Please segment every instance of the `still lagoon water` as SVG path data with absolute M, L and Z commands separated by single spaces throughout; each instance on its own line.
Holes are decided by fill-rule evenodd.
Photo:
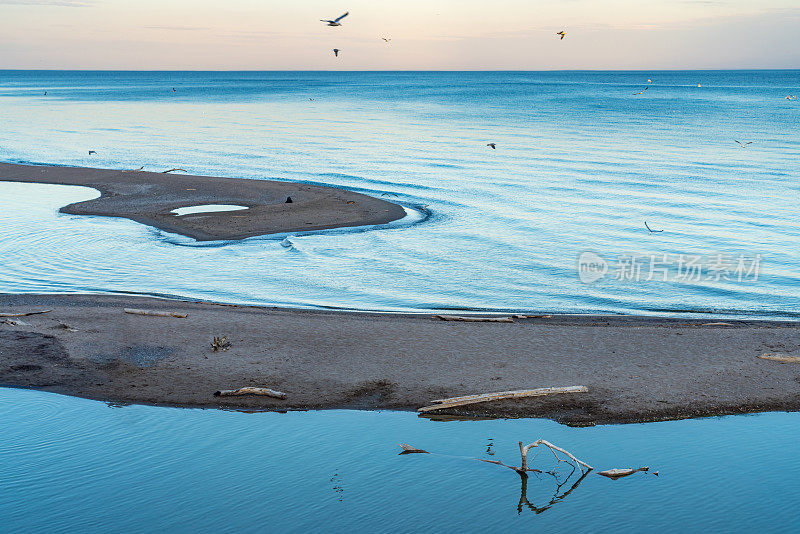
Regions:
M 132 292 L 262 304 L 380 310 L 428 311 L 444 309 L 635 313 L 705 312 L 720 315 L 796 318 L 800 307 L 800 175 L 800 102 L 784 98 L 800 91 L 800 71 L 578 72 L 106 72 L 0 71 L 0 160 L 162 171 L 179 165 L 193 173 L 326 184 L 384 196 L 414 209 L 426 206 L 431 215 L 411 225 L 290 236 L 291 247 L 281 246 L 282 237 L 201 246 L 148 228 L 133 232 L 119 226 L 104 226 L 115 238 L 97 239 L 98 223 L 64 217 L 57 231 L 29 223 L 25 212 L 8 207 L 20 202 L 37 203 L 37 195 L 3 193 L 0 215 L 0 241 L 5 249 L 0 271 L 0 292 Z M 582 283 L 575 264 L 586 251 L 597 254 L 609 267 L 603 279 Z M 73 199 L 68 192 L 46 200 L 51 211 Z M 687 277 L 685 266 L 696 257 L 703 272 Z M 640 271 L 625 266 L 634 260 Z M 742 149 L 735 141 L 753 143 Z
M 100 402 L 28 390 L 0 389 L 0 529 L 4 532 L 310 532 L 541 532 L 792 532 L 800 522 L 800 510 L 797 505 L 800 431 L 800 413 L 775 413 L 644 424 L 571 428 L 542 419 L 436 422 L 409 413 L 354 411 L 251 413 L 141 406 L 109 406 Z M 519 464 L 518 440 L 529 442 L 543 437 L 599 468 L 650 466 L 660 474 L 642 473 L 614 481 L 592 473 L 581 480 L 563 463 L 554 474 L 530 475 L 521 506 L 521 478 L 511 470 L 472 460 L 482 458 Z M 531 465 L 548 470 L 556 467 L 551 454 L 543 450 Z M 438 454 L 397 455 L 402 441 Z

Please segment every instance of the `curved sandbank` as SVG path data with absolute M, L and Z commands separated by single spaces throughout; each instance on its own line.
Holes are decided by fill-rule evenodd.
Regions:
M 187 175 L 74 167 L 61 167 L 0 163 L 0 181 L 29 182 L 93 187 L 102 193 L 98 198 L 65 206 L 60 211 L 67 214 L 122 217 L 200 241 L 235 240 L 270 234 L 385 224 L 405 217 L 405 210 L 399 205 L 362 194 L 335 188 L 289 182 Z M 178 216 L 170 212 L 174 209 L 203 204 L 227 204 L 248 206 L 248 210 L 206 213 Z M 293 203 L 286 203 L 287 197 L 291 197 Z
M 800 364 L 784 364 L 757 358 L 764 353 L 800 354 L 797 322 L 724 321 L 621 316 L 551 316 L 516 320 L 512 323 L 441 322 L 428 315 L 375 314 L 248 307 L 129 296 L 0 294 L 0 314 L 52 310 L 45 314 L 11 318 L 8 325 L 0 316 L 0 385 L 26 387 L 114 402 L 262 410 L 344 408 L 414 410 L 438 398 L 489 392 L 555 386 L 586 385 L 588 393 L 484 403 L 435 412 L 435 417 L 528 416 L 550 418 L 573 425 L 644 421 L 759 411 L 800 409 Z M 247 386 L 268 387 L 288 393 L 285 401 L 264 397 L 213 397 L 214 391 Z M 145 316 L 124 313 L 124 307 L 185 313 L 187 318 Z M 211 347 L 212 336 L 228 335 L 231 349 L 214 353 Z

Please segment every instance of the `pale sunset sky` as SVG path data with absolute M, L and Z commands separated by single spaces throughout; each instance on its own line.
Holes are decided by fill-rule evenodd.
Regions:
M 0 0 L 0 69 L 307 70 L 480 70 L 800 68 L 800 0 L 403 0 L 297 0 L 293 2 L 259 0 Z M 349 10 L 350 14 L 339 28 L 326 27 L 319 19 L 334 18 Z M 560 42 L 554 32 L 566 30 L 567 38 Z M 341 48 L 340 58 L 333 57 L 332 48 Z M 379 38 L 392 38 L 388 45 Z

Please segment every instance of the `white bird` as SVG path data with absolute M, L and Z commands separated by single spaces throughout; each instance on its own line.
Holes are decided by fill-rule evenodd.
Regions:
M 347 12 L 333 20 L 330 20 L 320 19 L 320 21 L 324 22 L 329 26 L 335 27 L 337 26 L 341 26 L 341 25 L 340 21 L 347 16 L 348 16 L 349 12 Z
M 651 234 L 655 232 L 663 232 L 663 228 L 662 230 L 654 230 L 650 228 L 646 221 L 644 223 L 647 229 Z
M 384 40 L 387 44 L 388 43 L 391 41 L 391 38 L 387 38 L 383 37 L 380 39 Z
M 753 143 L 754 142 L 749 142 L 743 143 L 737 140 L 733 140 L 737 143 L 743 148 L 744 148 L 748 145 Z

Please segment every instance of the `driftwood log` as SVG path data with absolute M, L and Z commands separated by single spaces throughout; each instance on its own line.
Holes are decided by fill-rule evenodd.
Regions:
M 489 322 L 512 323 L 514 322 L 513 317 L 508 316 L 506 317 L 472 317 L 462 316 L 440 315 L 433 315 L 432 318 L 444 321 L 476 322 Z
M 34 315 L 50 313 L 53 310 L 43 310 L 41 311 L 37 311 L 17 313 L 0 313 L 0 317 L 22 317 Z
M 244 387 L 233 390 L 221 390 L 217 391 L 212 395 L 217 396 L 242 396 L 247 395 L 266 396 L 281 399 L 286 399 L 287 395 L 285 393 L 268 388 L 258 387 Z
M 758 358 L 766 360 L 776 361 L 780 363 L 800 363 L 800 356 L 795 356 L 783 353 L 766 353 L 758 356 Z
M 172 168 L 161 172 L 164 174 L 178 171 L 187 172 L 189 172 L 184 169 L 180 168 Z
M 616 468 L 598 472 L 597 474 L 610 478 L 614 480 L 624 477 L 629 476 L 637 472 L 645 472 L 649 471 L 649 467 L 641 467 L 636 469 L 630 468 Z
M 432 405 L 419 408 L 418 412 L 425 412 L 484 402 L 515 398 L 520 398 L 542 396 L 554 394 L 579 393 L 589 392 L 587 386 L 567 386 L 565 387 L 553 387 L 523 390 L 508 391 L 464 396 L 432 400 Z
M 127 308 L 124 308 L 124 312 L 128 314 L 141 315 L 146 316 L 167 317 L 184 318 L 188 317 L 188 314 L 179 313 L 175 312 L 167 312 L 147 310 Z
M 402 451 L 400 454 L 412 454 L 417 453 L 426 454 L 430 454 L 429 452 L 421 449 L 418 449 L 406 443 L 402 443 L 398 445 L 401 447 Z

